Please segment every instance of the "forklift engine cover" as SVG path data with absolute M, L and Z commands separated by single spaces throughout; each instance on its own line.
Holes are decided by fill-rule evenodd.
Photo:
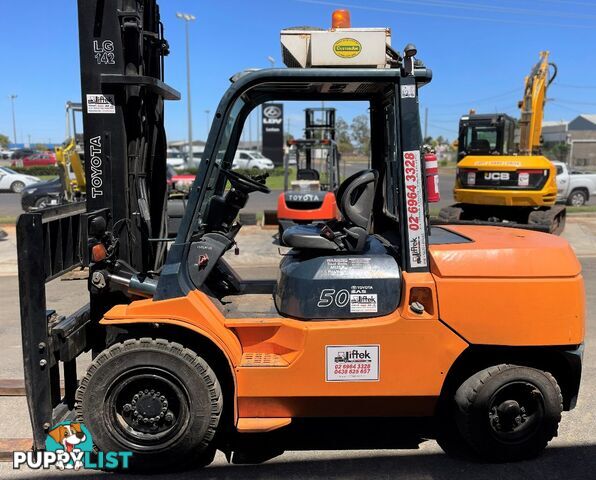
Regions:
M 396 260 L 376 237 L 368 237 L 365 249 L 360 253 L 335 254 L 331 256 L 316 255 L 311 251 L 292 250 L 281 263 L 275 298 L 276 307 L 281 314 L 303 320 L 320 319 L 361 319 L 388 315 L 397 309 L 401 294 L 401 276 L 399 267 Z

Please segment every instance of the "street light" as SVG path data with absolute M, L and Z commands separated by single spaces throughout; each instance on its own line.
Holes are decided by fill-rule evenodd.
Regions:
M 12 94 L 8 96 L 11 101 L 12 107 L 12 111 L 13 131 L 13 136 L 14 142 L 16 145 L 17 141 L 16 128 L 15 111 L 15 107 L 14 102 L 17 97 L 17 95 L 16 94 Z
M 275 65 L 275 61 L 276 62 L 274 57 L 270 56 L 268 56 L 267 59 L 271 64 L 271 66 L 273 69 Z
M 204 111 L 206 115 L 206 140 L 207 138 L 209 133 L 210 119 L 210 111 L 211 110 L 207 109 Z
M 187 159 L 188 164 L 193 159 L 192 136 L 192 124 L 191 101 L 191 91 L 190 68 L 190 52 L 189 29 L 189 23 L 197 18 L 193 15 L 179 12 L 175 16 L 185 22 L 186 36 L 186 57 L 187 79 L 187 98 L 188 120 L 188 149 L 189 155 Z

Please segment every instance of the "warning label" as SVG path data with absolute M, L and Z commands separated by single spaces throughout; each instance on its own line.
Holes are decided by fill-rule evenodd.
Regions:
M 87 113 L 92 114 L 115 114 L 116 112 L 114 95 L 94 94 L 87 94 L 86 98 L 87 104 Z
M 326 346 L 326 381 L 333 382 L 379 381 L 379 363 L 380 349 L 379 345 L 346 345 L 344 346 Z
M 375 313 L 378 311 L 378 307 L 377 294 L 350 294 L 350 313 Z
M 415 98 L 416 96 L 416 86 L 414 85 L 402 85 L 401 88 L 401 98 Z

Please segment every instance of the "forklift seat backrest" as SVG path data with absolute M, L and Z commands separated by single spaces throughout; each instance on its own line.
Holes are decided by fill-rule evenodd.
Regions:
M 378 174 L 375 170 L 365 170 L 356 173 L 344 180 L 338 189 L 336 197 L 338 202 L 338 207 L 345 220 L 355 226 L 360 227 L 368 231 L 371 217 Z
M 311 180 L 315 181 L 320 179 L 320 176 L 318 171 L 314 169 L 299 169 L 297 172 L 297 180 Z
M 288 246 L 298 249 L 321 250 L 336 250 L 359 252 L 364 249 L 369 232 L 378 174 L 375 170 L 365 170 L 356 173 L 344 180 L 338 189 L 336 197 L 338 206 L 343 218 L 341 222 L 330 222 L 326 224 L 310 225 L 299 225 L 291 227 L 283 233 L 283 242 Z

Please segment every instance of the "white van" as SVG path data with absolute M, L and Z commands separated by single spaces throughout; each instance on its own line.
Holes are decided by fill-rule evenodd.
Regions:
M 185 167 L 185 159 L 183 153 L 176 149 L 167 148 L 167 164 L 171 166 L 176 169 Z
M 274 166 L 273 162 L 268 158 L 264 156 L 259 152 L 254 150 L 242 150 L 240 149 L 236 151 L 233 163 L 233 168 L 246 169 L 273 170 Z

